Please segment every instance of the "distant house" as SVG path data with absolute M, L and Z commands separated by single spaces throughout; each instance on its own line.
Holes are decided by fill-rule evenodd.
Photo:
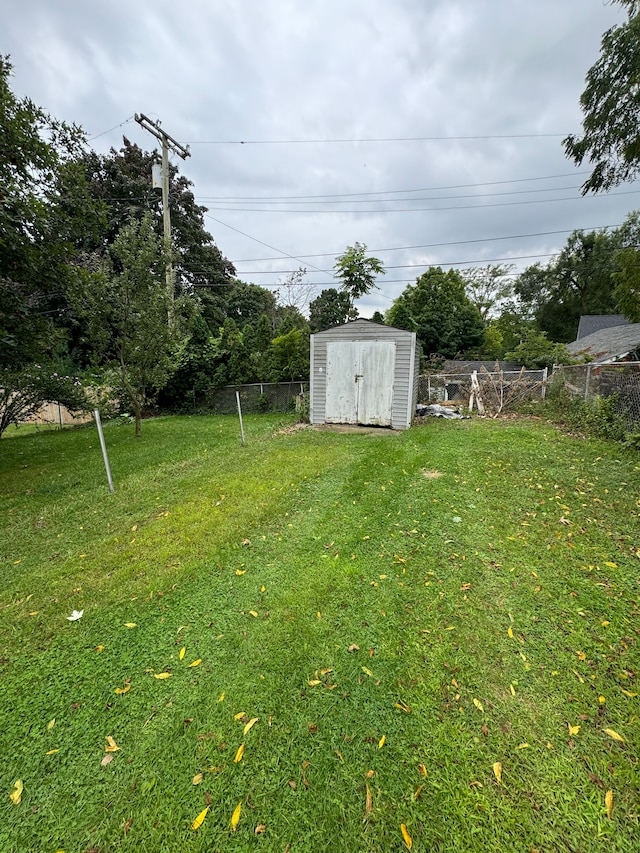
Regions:
M 640 323 L 633 324 L 626 322 L 610 327 L 606 327 L 585 336 L 567 345 L 568 350 L 572 356 L 589 355 L 595 364 L 607 364 L 620 361 L 640 361 Z M 588 318 L 581 318 L 581 324 L 583 319 L 592 319 Z
M 629 320 L 623 315 L 582 315 L 579 320 L 577 335 L 578 340 L 605 329 L 613 328 L 619 326 L 629 325 Z

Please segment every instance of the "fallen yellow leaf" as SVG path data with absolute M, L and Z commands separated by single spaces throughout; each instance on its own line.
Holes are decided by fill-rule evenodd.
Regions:
M 507 632 L 509 637 L 512 638 L 514 637 L 513 631 L 510 625 L 508 628 L 508 632 Z
M 571 736 L 576 735 L 579 733 L 580 729 L 580 725 L 578 725 L 572 726 L 569 722 L 568 727 L 570 737 Z
M 123 688 L 115 688 L 115 693 L 120 695 L 125 694 L 131 689 L 131 685 L 130 684 L 126 684 Z
M 510 684 L 510 691 L 512 696 L 515 696 L 516 694 L 515 688 L 514 688 L 513 684 Z
M 250 610 L 249 613 L 249 614 L 255 618 L 259 617 L 258 616 L 258 613 L 254 610 Z
M 502 779 L 502 762 L 495 762 L 492 767 L 493 767 L 493 772 L 500 786 Z
M 246 716 L 244 711 L 242 712 L 240 712 L 234 715 L 234 718 L 235 720 L 239 720 Z
M 51 755 L 57 753 L 59 750 L 59 748 L 55 748 L 50 750 L 45 753 L 47 755 Z
M 419 771 L 422 776 L 426 777 L 427 775 L 427 771 L 425 765 L 419 762 L 418 767 Z
M 423 789 L 424 785 L 420 785 L 416 790 L 414 794 L 414 800 L 417 800 L 420 794 Z
M 378 748 L 381 749 L 384 745 L 386 741 L 386 735 L 383 735 L 380 739 L 378 744 Z
M 210 807 L 208 805 L 194 820 L 191 825 L 191 829 L 195 831 L 201 826 L 208 812 Z
M 605 802 L 608 820 L 612 818 L 613 806 L 613 790 L 607 790 L 605 797 Z
M 224 691 L 220 696 L 218 700 L 218 702 L 220 702 L 224 701 L 225 695 Z
M 412 849 L 412 839 L 405 825 L 401 823 L 400 827 L 404 842 L 407 848 L 410 850 Z
M 190 668 L 198 666 L 202 661 L 201 659 L 197 659 L 188 665 L 188 668 Z
M 239 763 L 242 759 L 245 749 L 245 747 L 244 743 L 239 746 L 234 759 L 234 763 Z
M 604 731 L 605 733 L 615 740 L 619 742 L 624 742 L 624 738 L 620 735 L 614 730 L 613 729 L 605 728 Z
M 199 784 L 202 782 L 203 778 L 203 773 L 200 772 L 193 777 L 192 782 L 194 786 Z
M 101 652 L 104 650 L 104 646 L 103 645 L 99 645 L 95 647 L 95 651 L 100 652 Z
M 638 693 L 629 691 L 623 688 L 621 688 L 622 692 L 626 695 L 632 698 L 637 697 Z
M 241 813 L 242 803 L 239 803 L 233 813 L 231 820 L 231 826 L 233 831 L 235 832 L 240 818 Z
M 366 790 L 365 815 L 364 816 L 363 821 L 365 821 L 372 810 L 372 797 L 370 789 L 367 783 L 365 786 Z
M 362 669 L 362 670 L 367 676 L 372 677 L 373 677 L 373 673 L 368 668 L 363 666 Z
M 54 717 L 47 725 L 47 730 L 51 730 L 54 726 L 56 721 Z
M 104 749 L 108 753 L 112 753 L 118 751 L 121 749 L 117 744 L 112 736 L 107 736 L 106 738 L 107 744 Z
M 473 704 L 482 712 L 484 712 L 484 709 L 481 702 L 478 699 L 474 698 L 473 700 Z
M 246 724 L 243 731 L 243 735 L 246 735 L 249 731 L 255 724 L 258 720 L 260 718 L 254 717 L 246 723 Z
M 14 790 L 9 793 L 9 796 L 14 805 L 19 805 L 21 801 L 22 794 L 24 789 L 23 781 L 19 779 L 14 782 Z
M 154 674 L 155 679 L 163 680 L 168 678 L 171 677 L 171 673 L 167 672 L 164 672 L 160 673 Z
M 517 749 L 522 749 L 529 748 L 529 744 L 525 742 L 518 745 Z
M 131 622 L 126 622 L 125 624 L 124 622 L 124 626 L 131 629 L 137 627 L 137 623 Z
M 308 681 L 309 686 L 314 687 L 322 683 L 321 682 L 319 679 L 313 679 Z
M 245 574 L 247 570 L 246 569 L 244 570 L 237 569 L 235 572 L 235 573 L 237 576 L 241 576 Z
M 605 561 L 604 565 L 605 564 L 608 567 L 612 568 L 616 568 L 618 567 L 616 563 L 609 561 Z
M 179 658 L 181 661 L 184 657 L 186 652 L 186 647 L 182 647 L 180 650 L 179 654 Z

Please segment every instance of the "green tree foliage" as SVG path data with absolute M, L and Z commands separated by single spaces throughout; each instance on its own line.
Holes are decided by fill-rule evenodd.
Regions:
M 276 382 L 283 381 L 308 380 L 309 374 L 309 335 L 308 331 L 294 328 L 289 331 L 274 338 L 271 344 L 270 355 L 271 379 Z
M 350 302 L 350 307 L 353 308 L 356 300 L 367 294 L 376 287 L 375 280 L 377 275 L 384 275 L 385 271 L 382 263 L 378 258 L 366 256 L 367 246 L 357 242 L 352 246 L 348 246 L 344 253 L 337 257 L 334 267 L 335 277 L 342 282 L 341 289 L 348 295 Z
M 616 232 L 594 232 L 574 231 L 559 255 L 544 267 L 538 264 L 528 268 L 515 280 L 514 291 L 534 318 L 539 329 L 548 333 L 551 339 L 562 342 L 575 341 L 580 316 L 584 314 L 601 314 L 616 313 L 616 301 L 613 293 L 614 285 L 611 276 L 618 243 Z
M 94 346 L 105 362 L 116 367 L 122 394 L 131 406 L 135 418 L 136 436 L 140 435 L 141 416 L 144 408 L 167 382 L 176 366 L 174 357 L 182 344 L 178 324 L 168 324 L 169 301 L 164 279 L 165 267 L 162 242 L 155 232 L 151 214 L 145 214 L 140 221 L 135 220 L 123 227 L 115 239 L 109 253 L 109 263 L 92 275 L 88 285 L 75 292 L 75 307 L 89 324 L 89 333 Z
M 497 310 L 502 303 L 513 295 L 513 283 L 509 277 L 514 269 L 514 265 L 502 265 L 490 264 L 485 267 L 469 268 L 461 272 L 465 285 L 465 292 L 472 303 L 476 305 L 484 322 L 486 322 Z
M 600 57 L 587 73 L 585 89 L 580 99 L 583 116 L 583 136 L 570 135 L 564 140 L 565 152 L 579 167 L 586 158 L 593 166 L 593 171 L 583 186 L 583 192 L 606 190 L 623 182 L 633 180 L 640 171 L 640 135 L 638 119 L 640 112 L 640 6 L 636 0 L 616 0 L 627 8 L 628 16 L 625 22 L 606 31 L 602 37 Z
M 58 373 L 57 364 L 51 363 L 44 365 L 36 364 L 29 367 L 15 368 L 0 368 L 0 437 L 10 425 L 19 424 L 37 413 L 45 402 L 59 403 L 67 407 L 71 412 L 86 411 L 90 406 L 81 382 L 78 378 Z
M 633 323 L 640 323 L 640 251 L 632 247 L 625 247 L 618 251 L 615 257 L 616 269 L 611 276 L 615 285 L 613 294 L 622 313 Z
M 563 364 L 571 363 L 571 359 L 565 346 L 553 342 L 549 340 L 546 333 L 532 329 L 527 332 L 523 340 L 511 351 L 506 353 L 506 359 L 515 361 L 529 369 L 541 369 L 545 367 L 551 367 L 554 363 Z
M 383 315 L 379 310 L 375 310 L 371 317 L 371 321 L 380 325 L 385 325 L 385 320 Z
M 262 314 L 269 317 L 273 323 L 276 317 L 277 306 L 275 296 L 268 290 L 258 285 L 236 282 L 227 294 L 226 316 L 234 320 L 236 326 L 240 329 L 249 324 L 256 327 Z
M 433 267 L 417 279 L 415 286 L 410 284 L 392 306 L 387 315 L 388 324 L 395 325 L 406 320 L 405 329 L 409 322 L 414 325 L 424 353 L 441 355 L 449 358 L 478 348 L 483 341 L 484 325 L 479 310 L 466 296 L 464 279 L 456 270 L 443 271 L 440 267 Z
M 351 301 L 348 292 L 340 291 L 335 288 L 326 288 L 309 304 L 309 322 L 312 332 L 317 332 L 346 323 L 349 318 Z
M 61 297 L 72 270 L 69 238 L 71 229 L 68 208 L 77 207 L 83 200 L 83 189 L 77 175 L 68 169 L 63 196 L 59 182 L 66 165 L 80 154 L 85 136 L 79 128 L 54 119 L 28 99 L 17 99 L 9 87 L 12 68 L 9 58 L 0 56 L 0 366 L 18 369 L 51 356 L 64 344 L 64 337 L 57 325 L 57 315 L 65 307 Z

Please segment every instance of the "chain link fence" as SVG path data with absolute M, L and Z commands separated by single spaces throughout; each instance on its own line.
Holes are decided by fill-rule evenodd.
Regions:
M 499 413 L 522 401 L 538 398 L 544 398 L 545 394 L 547 374 L 547 370 L 496 371 L 490 372 L 484 368 L 475 373 L 479 390 L 479 395 L 487 412 Z M 442 374 L 424 374 L 419 377 L 418 398 L 419 403 L 454 403 L 461 406 L 468 406 L 470 401 L 473 389 L 472 378 L 473 374 Z
M 261 383 L 227 386 L 209 389 L 205 392 L 201 401 L 202 407 L 211 414 L 230 414 L 237 413 L 237 405 L 236 392 L 238 392 L 243 413 L 248 414 L 272 412 L 284 412 L 298 410 L 303 406 L 303 400 L 308 396 L 309 384 L 297 381 L 285 383 Z
M 640 425 L 640 361 L 614 364 L 600 365 L 590 364 L 558 367 L 552 377 L 552 381 L 562 383 L 565 389 L 575 396 L 579 396 L 586 401 L 592 400 L 599 396 L 606 399 L 613 398 L 614 409 L 625 421 L 629 429 L 637 429 Z

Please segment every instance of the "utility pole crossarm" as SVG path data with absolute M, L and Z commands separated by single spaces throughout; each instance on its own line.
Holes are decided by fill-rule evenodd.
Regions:
M 172 151 L 183 159 L 185 159 L 190 156 L 189 147 L 181 144 L 162 129 L 159 122 L 155 122 L 142 113 L 134 116 L 136 122 L 162 142 L 168 146 Z

